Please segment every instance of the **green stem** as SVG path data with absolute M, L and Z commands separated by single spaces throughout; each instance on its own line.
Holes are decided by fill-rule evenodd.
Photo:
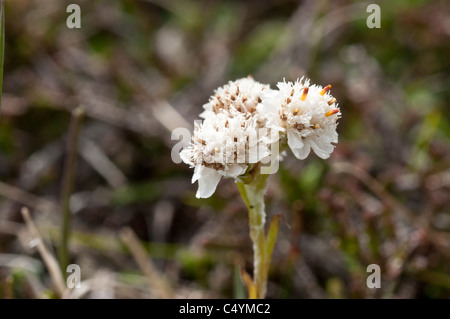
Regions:
M 68 246 L 70 231 L 70 221 L 71 217 L 70 204 L 70 197 L 73 191 L 75 178 L 78 143 L 78 138 L 82 119 L 85 111 L 80 107 L 79 107 L 72 111 L 72 115 L 69 130 L 64 168 L 62 186 L 61 203 L 63 218 L 61 228 L 61 241 L 58 254 L 61 269 L 65 274 L 69 259 L 68 250 Z
M 254 175 L 251 181 L 244 183 L 238 181 L 237 185 L 241 195 L 249 211 L 249 216 L 250 236 L 253 242 L 254 262 L 254 270 L 253 281 L 255 285 L 257 293 L 257 298 L 264 299 L 266 292 L 266 284 L 268 276 L 268 270 L 270 263 L 268 254 L 265 243 L 265 231 L 264 229 L 266 217 L 264 207 L 264 194 L 266 187 L 266 182 L 269 175 L 265 174 L 264 175 L 257 173 L 259 174 Z

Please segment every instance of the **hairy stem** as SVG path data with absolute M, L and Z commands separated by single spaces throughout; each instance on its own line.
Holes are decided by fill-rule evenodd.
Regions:
M 237 184 L 241 195 L 249 211 L 249 216 L 250 236 L 253 242 L 254 262 L 254 268 L 253 281 L 255 285 L 257 293 L 257 298 L 264 299 L 266 292 L 266 285 L 270 261 L 266 260 L 269 258 L 265 243 L 265 231 L 264 229 L 266 217 L 264 207 L 264 194 L 266 187 L 266 182 L 269 175 L 263 174 L 258 174 L 253 177 L 252 181 L 245 183 L 238 182 Z

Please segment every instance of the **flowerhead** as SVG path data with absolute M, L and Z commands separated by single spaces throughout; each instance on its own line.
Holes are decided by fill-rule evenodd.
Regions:
M 265 90 L 269 90 L 269 86 L 258 83 L 251 78 L 244 78 L 227 84 L 217 90 L 208 103 L 204 105 L 205 111 L 200 115 L 205 119 L 202 123 L 195 126 L 191 145 L 180 153 L 181 160 L 195 168 L 192 182 L 198 181 L 199 187 L 196 196 L 200 198 L 206 198 L 213 194 L 222 176 L 238 179 L 242 175 L 251 167 L 266 157 L 270 155 L 266 126 L 266 119 L 258 114 L 256 110 L 261 100 L 261 93 Z
M 195 126 L 191 144 L 180 153 L 181 160 L 195 168 L 192 182 L 198 181 L 199 187 L 196 196 L 205 199 L 213 194 L 222 176 L 239 180 L 262 161 L 274 155 L 276 159 L 283 149 L 274 151 L 274 146 L 289 147 L 297 158 L 305 159 L 312 149 L 320 158 L 328 158 L 334 149 L 333 143 L 337 143 L 338 137 L 336 130 L 337 121 L 341 114 L 334 98 L 328 93 L 331 86 L 323 87 L 310 84 L 309 80 L 300 79 L 295 82 L 281 82 L 277 84 L 278 90 L 271 90 L 269 86 L 256 82 L 251 76 L 231 82 L 217 89 L 215 93 L 203 107 L 204 111 L 199 115 L 204 119 L 202 123 Z
M 324 87 L 316 85 L 310 85 L 310 81 L 302 79 L 292 82 L 280 82 L 277 84 L 278 90 L 273 90 L 262 94 L 262 102 L 258 107 L 258 112 L 265 115 L 268 120 L 266 125 L 270 128 L 279 131 L 281 138 L 287 140 L 287 144 L 298 159 L 305 159 L 309 154 L 311 149 L 320 157 L 324 159 L 328 158 L 334 149 L 333 143 L 337 143 L 338 139 L 338 135 L 336 131 L 337 121 L 341 114 L 334 97 L 329 94 L 330 85 Z
M 205 119 L 216 114 L 226 114 L 230 117 L 240 114 L 246 114 L 253 117 L 258 115 L 257 110 L 257 106 L 261 101 L 261 93 L 270 91 L 270 86 L 268 85 L 262 84 L 256 81 L 250 76 L 248 77 L 239 79 L 235 81 L 231 81 L 215 90 L 215 93 L 203 107 L 205 111 L 199 115 L 200 117 Z

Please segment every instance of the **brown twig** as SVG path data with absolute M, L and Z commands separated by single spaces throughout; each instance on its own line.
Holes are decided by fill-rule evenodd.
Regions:
M 21 189 L 2 182 L 0 182 L 0 195 L 32 208 L 39 211 L 43 212 L 50 211 L 55 212 L 59 212 L 60 208 L 57 204 L 45 199 L 39 197 L 33 194 L 27 192 Z
M 70 204 L 70 197 L 73 191 L 75 178 L 77 153 L 78 147 L 78 139 L 81 123 L 84 113 L 83 108 L 79 107 L 73 110 L 69 130 L 64 168 L 61 198 L 61 204 L 63 216 L 61 231 L 61 240 L 58 254 L 61 269 L 64 271 L 67 267 L 69 258 L 68 253 L 68 244 L 70 232 L 70 221 L 71 217 Z
M 57 261 L 53 255 L 49 251 L 45 245 L 43 240 L 36 226 L 32 220 L 28 208 L 21 208 L 21 212 L 28 230 L 36 243 L 39 252 L 48 270 L 53 282 L 56 294 L 60 298 L 63 294 L 65 285 L 62 273 L 60 269 Z
M 127 246 L 133 256 L 139 267 L 146 277 L 148 281 L 149 286 L 155 293 L 159 297 L 165 299 L 169 298 L 173 298 L 174 294 L 170 285 L 164 275 L 160 273 L 151 260 L 148 255 L 146 251 L 132 229 L 127 227 L 122 229 L 120 233 L 120 237 Z

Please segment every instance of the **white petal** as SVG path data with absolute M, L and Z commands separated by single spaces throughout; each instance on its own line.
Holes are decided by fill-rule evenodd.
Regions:
M 311 149 L 309 144 L 305 144 L 303 148 L 299 149 L 291 149 L 293 153 L 298 159 L 303 160 L 309 155 Z
M 291 149 L 298 149 L 303 148 L 304 144 L 301 135 L 294 131 L 290 130 L 288 130 L 287 134 L 288 140 L 288 144 Z
M 288 144 L 294 154 L 298 159 L 302 160 L 306 158 L 309 155 L 310 151 L 310 145 L 304 142 L 302 138 L 299 134 L 294 131 L 289 131 L 287 132 L 288 138 Z
M 330 154 L 332 153 L 334 149 L 334 145 L 331 144 L 324 141 L 319 137 L 315 137 L 317 138 L 311 138 L 310 142 L 313 150 L 320 158 L 325 159 L 329 158 Z
M 199 172 L 198 182 L 199 186 L 196 195 L 197 198 L 207 198 L 211 196 L 214 192 L 222 176 L 216 170 L 203 166 L 199 166 Z
M 196 165 L 198 166 L 195 166 L 194 173 L 191 180 L 191 183 L 195 183 L 195 181 L 197 181 L 201 176 L 201 171 L 203 166 L 200 165 Z
M 240 164 L 239 164 L 228 165 L 224 172 L 226 176 L 235 178 L 240 175 L 241 175 L 246 172 L 247 166 L 248 165 Z
M 184 148 L 179 154 L 182 161 L 187 164 L 192 164 L 191 160 L 190 151 L 191 150 Z

